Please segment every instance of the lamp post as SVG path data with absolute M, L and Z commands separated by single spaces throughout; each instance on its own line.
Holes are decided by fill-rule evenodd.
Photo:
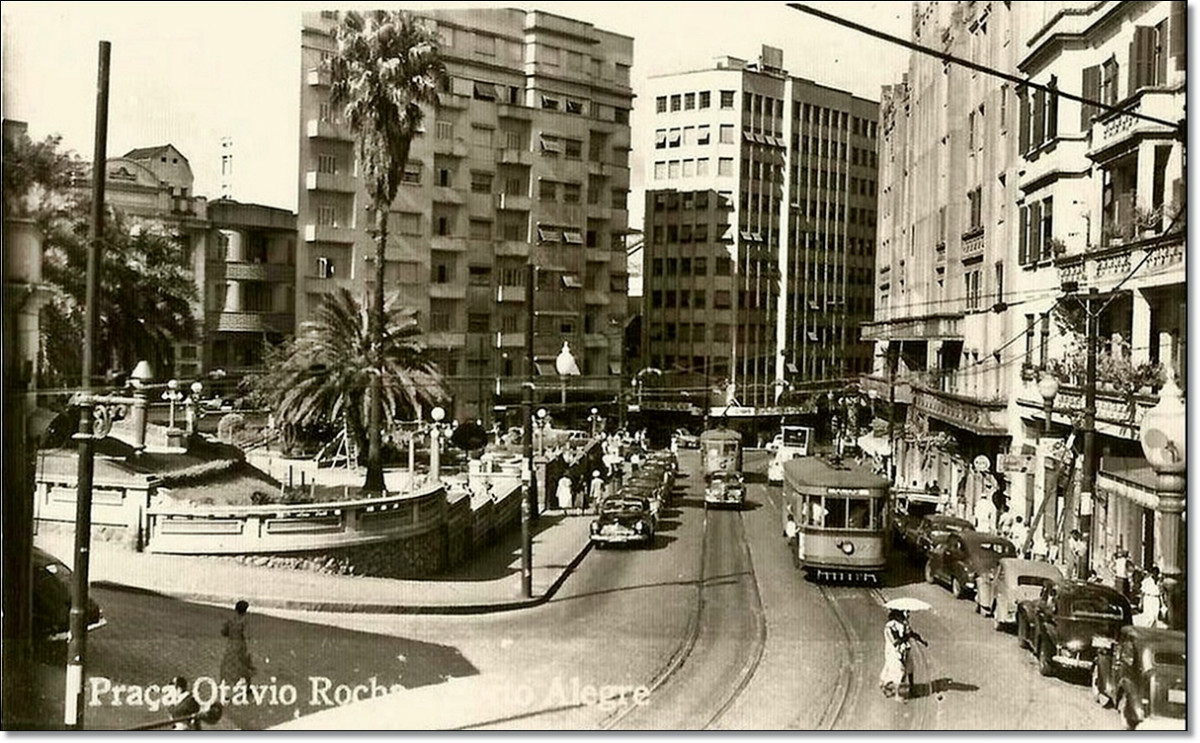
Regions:
M 1044 434 L 1048 436 L 1051 432 L 1052 426 L 1053 403 L 1059 391 L 1059 381 L 1055 376 L 1048 371 L 1043 370 L 1042 374 L 1037 386 L 1039 393 L 1043 400 L 1044 422 Z
M 140 360 L 131 373 L 129 383 L 132 388 L 135 402 L 131 409 L 132 420 L 134 425 L 134 449 L 140 453 L 145 447 L 145 438 L 147 423 L 147 415 L 148 403 L 146 387 L 153 381 L 153 373 L 148 361 Z
M 184 401 L 185 407 L 187 426 L 187 432 L 189 436 L 195 435 L 196 423 L 196 408 L 199 403 L 200 397 L 203 390 L 203 384 L 198 381 L 194 381 L 190 386 L 191 395 Z
M 1186 595 L 1183 565 L 1181 559 L 1185 536 L 1183 521 L 1185 511 L 1186 477 L 1186 406 L 1173 374 L 1169 374 L 1167 381 L 1161 391 L 1158 404 L 1146 413 L 1141 424 L 1140 443 L 1146 459 L 1155 472 L 1159 506 L 1155 521 L 1157 557 L 1162 575 L 1162 593 L 1170 628 L 1181 629 L 1186 626 Z
M 544 408 L 539 408 L 536 413 L 537 417 L 536 425 L 538 430 L 538 457 L 544 457 L 545 451 L 545 442 L 548 411 Z
M 172 378 L 167 383 L 168 389 L 162 393 L 162 400 L 170 402 L 169 413 L 169 423 L 168 427 L 171 431 L 175 429 L 175 407 L 177 403 L 183 400 L 184 394 L 179 388 L 179 380 Z
M 440 479 L 440 451 L 439 438 L 441 425 L 446 415 L 445 410 L 439 406 L 432 409 L 431 416 L 433 423 L 430 427 L 430 474 L 435 483 Z
M 597 428 L 601 418 L 598 410 L 595 406 L 590 409 L 590 414 L 588 419 L 590 426 L 590 432 L 593 437 L 597 436 Z
M 561 386 L 561 404 L 565 406 L 567 401 L 566 394 L 568 376 L 579 376 L 581 373 L 577 362 L 570 350 L 568 342 L 564 340 L 562 348 L 555 362 L 557 374 L 559 374 Z

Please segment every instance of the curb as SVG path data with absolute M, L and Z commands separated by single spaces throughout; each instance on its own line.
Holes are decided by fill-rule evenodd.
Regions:
M 566 579 L 581 563 L 593 546 L 589 539 L 543 594 L 529 598 L 474 604 L 420 605 L 403 605 L 378 603 L 326 601 L 269 597 L 257 597 L 250 595 L 211 594 L 182 591 L 164 591 L 106 581 L 94 581 L 91 586 L 120 592 L 158 595 L 195 603 L 226 604 L 244 598 L 254 605 L 267 608 L 309 612 L 411 615 L 476 615 L 532 608 L 548 602 L 557 592 Z

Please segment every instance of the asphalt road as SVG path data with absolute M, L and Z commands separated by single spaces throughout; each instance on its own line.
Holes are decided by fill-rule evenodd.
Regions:
M 1042 678 L 1029 652 L 943 588 L 924 584 L 919 567 L 896 555 L 880 588 L 819 585 L 805 580 L 793 566 L 781 534 L 777 487 L 753 479 L 743 511 L 703 511 L 701 481 L 694 474 L 681 478 L 675 503 L 664 512 L 654 547 L 593 550 L 552 601 L 532 610 L 473 617 L 299 613 L 252 614 L 247 632 L 260 672 L 255 682 L 297 687 L 297 704 L 233 708 L 217 727 L 262 728 L 321 708 L 312 695 L 313 677 L 330 679 L 330 690 L 371 678 L 412 688 L 459 676 L 477 680 L 482 693 L 505 695 L 505 700 L 450 699 L 448 705 L 486 705 L 490 716 L 472 726 L 499 729 L 899 729 L 1004 730 L 1119 729 L 1118 715 L 1093 703 L 1085 679 Z M 217 676 L 224 645 L 218 631 L 229 610 L 102 589 L 95 591 L 110 620 L 90 641 L 90 673 L 118 684 L 161 684 L 174 675 Z M 881 696 L 876 678 L 882 665 L 884 600 L 902 595 L 917 596 L 934 607 L 913 620 L 931 646 L 919 652 L 914 698 L 900 705 Z M 165 718 L 141 706 L 117 705 L 103 702 L 86 710 L 88 728 L 123 728 Z M 639 701 L 604 707 L 562 691 L 603 688 L 646 691 Z M 61 699 L 46 698 L 37 713 L 47 720 L 61 720 Z M 749 453 L 746 470 L 761 474 L 767 462 L 764 453 Z M 684 473 L 697 471 L 696 452 L 682 453 Z M 60 664 L 39 667 L 42 674 L 62 676 Z

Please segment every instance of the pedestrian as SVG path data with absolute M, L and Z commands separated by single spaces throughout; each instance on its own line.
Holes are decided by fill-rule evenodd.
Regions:
M 991 533 L 995 531 L 996 525 L 996 509 L 994 504 L 990 495 L 985 494 L 980 496 L 976 504 L 974 512 L 974 527 L 977 532 L 986 533 Z
M 1160 574 L 1157 566 L 1152 566 L 1146 571 L 1141 584 L 1141 611 L 1133 617 L 1133 625 L 1139 627 L 1160 627 L 1160 615 L 1162 611 L 1161 593 L 1159 583 Z
M 245 622 L 250 603 L 240 599 L 234 606 L 235 616 L 225 621 L 220 634 L 227 639 L 226 649 L 221 662 L 221 680 L 233 686 L 239 682 L 248 684 L 255 670 L 247 644 Z
M 1028 527 L 1024 522 L 1022 515 L 1016 515 L 1013 519 L 1012 525 L 1010 529 L 1010 538 L 1017 550 L 1019 557 L 1025 557 L 1028 555 L 1028 545 L 1027 545 L 1029 533 Z
M 1070 533 L 1068 541 L 1066 558 L 1068 563 L 1069 577 L 1075 579 L 1084 579 L 1086 575 L 1085 565 L 1086 561 L 1086 545 L 1079 530 L 1074 528 Z
M 897 702 L 903 702 L 905 698 L 901 691 L 901 687 L 907 687 L 907 691 L 910 696 L 913 690 L 913 673 L 911 661 L 911 642 L 915 640 L 927 645 L 924 639 L 910 627 L 908 612 L 891 608 L 884 629 L 884 665 L 879 678 L 882 692 L 887 697 L 891 697 Z
M 998 520 L 997 525 L 998 531 L 1001 536 L 1011 539 L 1013 526 L 1015 520 L 1014 516 L 1011 512 L 1010 507 L 1006 504 L 1003 508 Z
M 1050 561 L 1050 550 L 1049 541 L 1042 530 L 1038 530 L 1034 535 L 1031 550 L 1033 559 L 1043 561 Z
M 573 502 L 573 495 L 571 479 L 568 475 L 564 474 L 559 480 L 557 485 L 556 496 L 557 504 L 560 509 L 565 510 L 571 507 Z
M 1117 591 L 1127 598 L 1130 598 L 1130 578 L 1131 566 L 1128 551 L 1122 548 L 1118 548 L 1114 556 L 1113 563 L 1114 586 Z
M 181 676 L 175 676 L 170 683 L 173 690 L 172 703 L 168 707 L 168 713 L 171 719 L 176 721 L 173 726 L 173 730 L 201 730 L 201 724 L 198 716 L 201 711 L 200 705 L 190 691 L 187 679 Z
M 590 485 L 587 502 L 583 504 L 584 508 L 598 504 L 603 500 L 605 483 L 598 469 L 592 472 L 592 479 Z
M 784 530 L 787 545 L 792 558 L 793 566 L 797 568 L 799 564 L 798 547 L 798 535 L 799 531 L 793 514 L 789 511 L 787 515 Z

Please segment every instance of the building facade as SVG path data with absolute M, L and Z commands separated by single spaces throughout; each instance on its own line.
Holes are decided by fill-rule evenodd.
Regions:
M 896 483 L 924 487 L 933 480 L 953 493 L 967 517 L 983 496 L 1035 524 L 1043 540 L 1062 543 L 1071 529 L 1080 528 L 1089 542 L 1089 567 L 1104 575 L 1116 550 L 1125 548 L 1143 568 L 1162 562 L 1155 540 L 1164 518 L 1154 475 L 1138 444 L 1141 422 L 1166 374 L 1185 379 L 1184 195 L 1185 8 L 1183 3 L 955 3 L 914 3 L 913 41 L 1000 70 L 1018 70 L 1027 82 L 1018 85 L 925 55 L 913 54 L 905 80 L 884 90 L 881 117 L 881 225 L 876 318 L 862 333 L 877 343 L 876 370 L 862 382 L 878 396 L 896 395 Z M 1083 458 L 1087 316 L 1098 327 L 1095 492 L 1086 492 L 1088 464 Z M 1048 427 L 1041 383 L 1050 376 L 1059 383 Z
M 714 69 L 652 77 L 648 93 L 655 103 L 654 142 L 647 144 L 647 184 L 643 299 L 644 330 L 643 363 L 676 380 L 665 385 L 681 391 L 719 390 L 714 401 L 751 414 L 778 414 L 779 403 L 787 391 L 839 385 L 870 368 L 872 347 L 858 338 L 858 324 L 872 318 L 877 168 L 877 103 L 788 75 L 779 49 L 764 47 L 758 63 L 724 57 Z
M 628 220 L 632 39 L 552 14 L 511 10 L 423 11 L 423 17 L 437 25 L 450 82 L 437 112 L 427 112 L 424 131 L 414 140 L 403 184 L 392 208 L 386 271 L 388 287 L 419 312 L 427 343 L 453 391 L 457 416 L 491 421 L 493 404 L 520 400 L 519 378 L 525 374 L 527 264 L 535 264 L 535 363 L 538 374 L 555 375 L 554 360 L 566 341 L 583 374 L 570 385 L 573 397 L 599 399 L 617 392 L 620 378 L 628 276 L 624 246 Z M 336 49 L 331 34 L 339 21 L 336 11 L 304 15 L 302 58 L 297 319 L 303 321 L 336 285 L 364 292 L 373 282 L 374 245 L 368 232 L 366 192 L 356 174 L 354 138 L 329 107 L 328 74 L 321 65 Z

